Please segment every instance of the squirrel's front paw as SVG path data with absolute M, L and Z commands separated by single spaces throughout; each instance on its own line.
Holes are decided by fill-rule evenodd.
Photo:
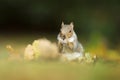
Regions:
M 59 42 L 58 43 L 59 52 L 62 53 L 63 51 L 63 44 Z
M 69 42 L 68 45 L 71 50 L 73 50 L 74 46 L 72 42 Z

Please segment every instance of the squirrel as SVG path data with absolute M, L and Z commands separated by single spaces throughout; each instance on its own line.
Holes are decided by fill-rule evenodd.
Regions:
M 58 46 L 60 53 L 66 53 L 70 52 L 68 53 L 78 52 L 83 54 L 83 50 L 84 51 L 82 44 L 81 46 L 81 42 L 80 44 L 77 38 L 77 36 L 74 30 L 74 25 L 72 21 L 70 24 L 64 24 L 64 22 L 62 22 L 60 31 L 57 37 L 58 41 Z

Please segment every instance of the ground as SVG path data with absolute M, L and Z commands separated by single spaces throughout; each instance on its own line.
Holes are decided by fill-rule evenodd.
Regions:
M 120 75 L 120 66 L 119 61 L 111 60 L 112 61 L 103 59 L 99 59 L 95 64 L 80 64 L 76 62 L 62 62 L 58 60 L 46 60 L 42 61 L 36 60 L 31 61 L 19 60 L 10 60 L 8 59 L 9 55 L 9 53 L 6 48 L 6 45 L 11 44 L 16 50 L 16 52 L 19 52 L 22 56 L 25 47 L 27 46 L 25 45 L 32 43 L 33 41 L 34 40 L 39 38 L 39 36 L 32 37 L 34 36 L 32 35 L 28 35 L 26 38 L 26 35 L 18 36 L 17 37 L 13 36 L 7 36 L 5 35 L 0 37 L 1 46 L 0 47 L 0 80 L 119 80 L 120 78 L 119 73 Z M 54 39 L 52 39 L 50 40 L 55 42 L 55 40 L 55 34 L 53 37 Z M 47 36 L 48 39 L 51 37 Z

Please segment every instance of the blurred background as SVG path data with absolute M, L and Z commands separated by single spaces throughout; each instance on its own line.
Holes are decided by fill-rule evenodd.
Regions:
M 99 80 L 120 80 L 120 64 L 119 66 L 120 60 L 120 6 L 120 0 L 0 0 L 0 79 L 3 80 L 39 80 L 37 79 L 46 80 Z M 9 62 L 10 58 L 14 60 L 14 58 L 18 58 L 15 56 L 11 56 L 10 51 L 6 49 L 6 45 L 10 45 L 14 48 L 11 51 L 11 52 L 20 53 L 20 55 L 23 59 L 24 51 L 25 49 L 28 44 L 32 44 L 34 40 L 45 37 L 46 38 L 51 41 L 57 43 L 57 38 L 56 38 L 60 30 L 61 24 L 62 21 L 67 24 L 71 22 L 73 22 L 75 27 L 74 28 L 79 40 L 82 44 L 85 49 L 85 53 L 88 52 L 93 55 L 97 55 L 97 61 L 95 65 L 89 65 L 83 66 L 79 64 L 80 63 L 76 64 L 74 62 L 70 64 L 62 63 L 59 60 L 57 63 L 57 60 L 52 62 L 47 61 L 25 62 L 18 61 L 16 62 Z M 18 72 L 17 74 L 15 73 Z
M 94 45 L 94 47 L 92 46 L 90 47 L 94 49 L 98 45 L 102 45 L 102 49 L 104 46 L 104 48 L 117 49 L 117 51 L 120 51 L 120 36 L 119 38 L 120 30 L 120 1 L 118 0 L 71 0 L 0 0 L 0 31 L 1 39 L 9 36 L 10 38 L 12 35 L 16 35 L 18 37 L 19 33 L 21 35 L 29 34 L 27 35 L 39 36 L 40 38 L 41 34 L 52 35 L 54 35 L 54 39 L 56 39 L 56 37 L 60 29 L 61 22 L 63 21 L 67 24 L 69 24 L 71 21 L 74 22 L 75 28 L 75 30 L 78 36 L 80 41 L 87 47 L 87 44 L 85 43 L 89 43 L 89 45 Z

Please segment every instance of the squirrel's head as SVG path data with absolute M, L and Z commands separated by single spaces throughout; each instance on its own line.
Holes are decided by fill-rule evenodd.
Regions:
M 69 24 L 64 24 L 64 22 L 62 22 L 60 32 L 60 36 L 64 41 L 64 39 L 72 37 L 74 31 L 73 27 L 74 28 L 73 22 L 72 22 Z

